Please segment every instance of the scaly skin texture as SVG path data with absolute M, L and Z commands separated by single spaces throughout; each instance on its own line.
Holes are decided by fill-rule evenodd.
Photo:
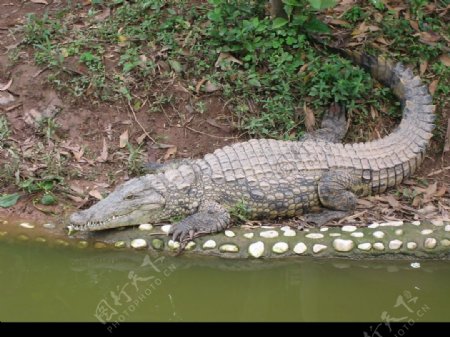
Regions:
M 381 58 L 343 51 L 356 62 L 368 70 L 377 80 L 391 87 L 403 105 L 403 118 L 397 129 L 387 137 L 371 142 L 345 145 L 335 142 L 343 137 L 339 115 L 334 117 L 336 127 L 331 138 L 323 137 L 328 132 L 319 132 L 300 141 L 282 141 L 267 139 L 252 140 L 227 146 L 201 159 L 182 161 L 175 165 L 160 168 L 158 173 L 133 179 L 118 188 L 106 198 L 90 208 L 74 214 L 69 218 L 73 229 L 92 231 L 137 224 L 145 222 L 156 223 L 179 217 L 184 218 L 170 230 L 174 240 L 185 241 L 201 234 L 220 231 L 230 226 L 230 211 L 238 205 L 245 206 L 249 219 L 260 219 L 290 217 L 323 208 L 340 211 L 350 211 L 356 206 L 356 197 L 380 193 L 391 187 L 400 184 L 404 178 L 412 175 L 422 161 L 432 133 L 435 107 L 431 105 L 432 99 L 419 77 L 415 77 L 410 69 L 405 69 L 400 63 L 395 65 Z M 332 128 L 331 123 L 323 121 L 323 128 Z

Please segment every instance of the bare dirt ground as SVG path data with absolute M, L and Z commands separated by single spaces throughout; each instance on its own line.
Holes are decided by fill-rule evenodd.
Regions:
M 139 109 L 133 109 L 123 103 L 105 104 L 90 104 L 88 100 L 75 102 L 71 97 L 52 88 L 47 81 L 48 71 L 34 65 L 32 50 L 20 47 L 24 34 L 17 28 L 23 24 L 28 13 L 41 14 L 45 11 L 54 12 L 63 5 L 62 1 L 34 1 L 0 0 L 0 88 L 9 87 L 0 92 L 0 115 L 6 116 L 11 131 L 8 141 L 13 142 L 20 151 L 20 165 L 12 174 L 18 179 L 25 179 L 59 161 L 64 163 L 62 170 L 65 175 L 66 190 L 54 191 L 58 198 L 58 204 L 50 206 L 38 205 L 36 201 L 37 195 L 20 192 L 21 198 L 15 206 L 8 208 L 0 208 L 0 218 L 11 217 L 43 221 L 64 222 L 68 212 L 80 207 L 86 207 L 100 198 L 100 194 L 109 191 L 129 177 L 126 165 L 130 152 L 124 144 L 124 138 L 135 144 L 142 144 L 144 161 L 153 162 L 177 158 L 197 158 L 222 146 L 245 139 L 232 126 L 232 114 L 219 94 L 202 94 L 194 97 L 183 87 L 183 83 L 176 78 L 167 81 L 165 88 L 159 88 L 160 93 L 176 96 L 175 104 L 164 106 L 163 111 L 149 114 L 145 105 Z M 450 209 L 450 152 L 438 151 L 439 144 L 433 143 L 425 161 L 414 179 L 409 179 L 398 191 L 405 189 L 415 194 L 408 199 L 394 192 L 387 195 L 371 197 L 363 200 L 351 220 L 418 218 L 429 215 L 448 218 Z M 39 132 L 35 122 L 36 116 L 53 116 L 59 126 L 51 141 L 47 141 Z M 0 165 L 12 161 L 13 157 L 8 148 L 0 148 Z M 3 187 L 0 194 L 18 192 L 18 187 L 13 184 Z M 193 106 L 200 100 L 206 104 L 203 113 L 194 112 Z M 19 53 L 17 60 L 11 61 L 9 54 L 15 50 Z M 447 123 L 450 113 L 444 110 L 441 121 Z M 158 135 L 158 146 L 147 134 Z M 50 160 L 42 160 L 51 153 Z M 424 180 L 427 184 L 421 185 Z

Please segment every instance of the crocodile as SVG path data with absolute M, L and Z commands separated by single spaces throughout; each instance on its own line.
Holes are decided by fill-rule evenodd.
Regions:
M 223 147 L 199 159 L 184 160 L 174 164 L 163 166 L 153 173 L 134 178 L 119 186 L 104 199 L 87 209 L 73 213 L 70 217 L 70 228 L 76 231 L 94 231 L 146 223 L 155 224 L 179 218 L 183 219 L 172 226 L 169 233 L 175 241 L 186 242 L 201 235 L 223 231 L 231 226 L 232 220 L 230 213 L 238 207 L 245 207 L 247 219 L 272 219 L 308 215 L 313 222 L 323 223 L 320 213 L 326 219 L 344 215 L 355 208 L 358 197 L 382 193 L 401 182 L 416 171 L 423 160 L 434 128 L 435 108 L 428 90 L 419 77 L 401 63 L 395 63 L 383 57 L 342 49 L 343 53 L 369 72 L 378 81 L 391 88 L 402 104 L 402 119 L 397 128 L 386 137 L 363 143 L 344 144 L 340 142 L 345 134 L 345 112 L 330 112 L 324 119 L 319 130 L 297 141 L 285 141 L 269 139 L 254 139 Z

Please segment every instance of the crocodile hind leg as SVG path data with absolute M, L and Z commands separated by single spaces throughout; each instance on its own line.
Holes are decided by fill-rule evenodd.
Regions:
M 179 240 L 177 241 L 183 242 L 190 240 L 203 234 L 218 232 L 227 228 L 230 223 L 230 214 L 226 209 L 216 202 L 206 202 L 200 206 L 198 212 L 187 217 L 178 223 L 173 225 L 169 233 L 174 241 Z
M 369 186 L 363 183 L 362 180 L 346 171 L 338 170 L 331 170 L 323 174 L 318 184 L 318 193 L 321 205 L 327 209 L 322 212 L 317 214 L 309 214 L 304 218 L 309 222 L 314 222 L 320 226 L 331 220 L 341 218 L 349 214 L 351 211 L 355 209 L 357 201 L 357 196 L 366 195 L 369 193 Z
M 335 102 L 329 109 L 324 116 L 321 123 L 321 128 L 314 131 L 306 134 L 300 138 L 300 141 L 309 140 L 320 140 L 335 143 L 341 142 L 345 135 L 347 131 L 347 124 L 345 116 L 345 108 Z

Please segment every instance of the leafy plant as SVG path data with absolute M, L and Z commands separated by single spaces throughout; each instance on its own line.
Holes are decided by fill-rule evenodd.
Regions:
M 0 196 L 0 207 L 5 208 L 11 207 L 12 206 L 16 204 L 20 197 L 21 196 L 17 193 L 13 193 L 15 194 L 4 194 Z

